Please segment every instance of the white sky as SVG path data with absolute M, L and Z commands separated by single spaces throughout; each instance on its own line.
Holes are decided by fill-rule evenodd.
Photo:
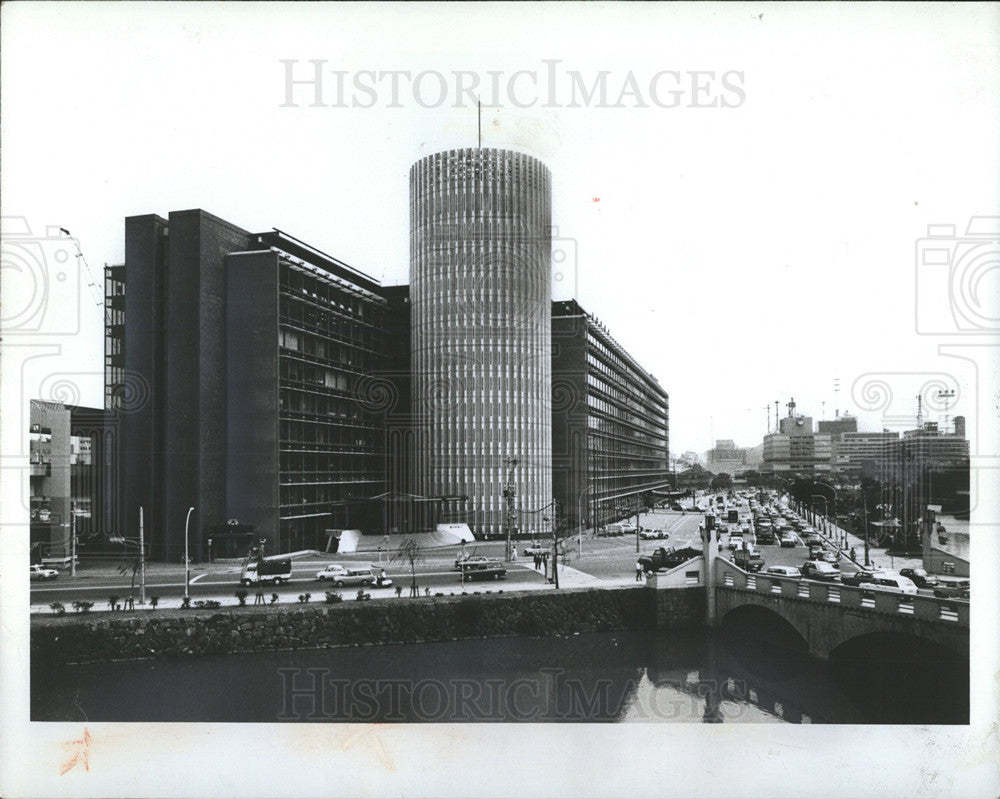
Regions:
M 755 446 L 767 430 L 767 406 L 794 396 L 803 414 L 832 417 L 835 408 L 861 415 L 861 429 L 909 426 L 883 417 L 914 416 L 918 390 L 933 400 L 939 387 L 957 389 L 950 414 L 964 413 L 975 438 L 977 375 L 970 362 L 937 354 L 942 336 L 916 334 L 914 319 L 918 291 L 946 311 L 945 284 L 915 269 L 915 244 L 930 223 L 955 223 L 961 236 L 971 215 L 999 215 L 1000 19 L 996 6 L 590 6 L 394 7 L 16 4 L 5 6 L 3 97 L 3 213 L 25 217 L 35 233 L 52 224 L 71 230 L 93 270 L 123 259 L 124 216 L 200 207 L 253 231 L 278 226 L 389 284 L 408 280 L 408 168 L 423 154 L 476 143 L 475 108 L 454 108 L 454 88 L 439 108 L 420 108 L 405 82 L 395 109 L 384 81 L 374 108 L 314 108 L 309 87 L 295 88 L 299 108 L 286 108 L 283 59 L 298 59 L 298 77 L 312 74 L 308 59 L 325 59 L 327 95 L 335 90 L 333 71 L 387 70 L 475 71 L 488 86 L 488 70 L 537 72 L 544 84 L 545 60 L 561 59 L 558 107 L 484 109 L 484 145 L 519 149 L 541 158 L 553 172 L 554 223 L 576 251 L 576 266 L 555 291 L 556 299 L 575 295 L 670 392 L 672 451 L 705 450 L 713 436 Z M 736 108 L 690 108 L 643 108 L 570 107 L 568 70 L 578 70 L 589 84 L 606 69 L 612 104 L 631 70 L 644 94 L 653 74 L 666 70 L 741 71 L 745 101 Z M 101 310 L 84 294 L 79 336 L 52 336 L 85 404 L 101 403 Z M 859 394 L 874 379 L 892 393 L 887 408 Z M 48 317 L 59 333 L 77 313 L 70 309 Z M 32 385 L 39 389 L 59 360 L 50 357 Z M 984 282 L 995 313 L 998 269 Z M 424 94 L 434 101 L 433 79 Z

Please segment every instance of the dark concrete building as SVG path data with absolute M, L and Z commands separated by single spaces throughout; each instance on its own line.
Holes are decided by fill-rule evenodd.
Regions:
M 152 215 L 126 219 L 126 263 L 106 270 L 109 307 L 106 354 L 108 412 L 121 428 L 121 490 L 117 511 L 125 535 L 137 535 L 139 507 L 144 509 L 145 530 L 152 557 L 171 559 L 183 550 L 187 510 L 192 507 L 191 549 L 204 558 L 207 530 L 255 528 L 272 550 L 325 545 L 326 530 L 346 523 L 346 500 L 385 492 L 384 424 L 392 409 L 381 408 L 369 392 L 374 374 L 386 380 L 409 367 L 390 361 L 386 312 L 389 306 L 377 281 L 277 230 L 254 235 L 199 209 L 171 213 L 168 220 Z
M 594 317 L 587 313 L 573 300 L 552 303 L 552 380 L 551 403 L 553 453 L 553 492 L 568 527 L 595 526 L 624 517 L 647 493 L 670 490 L 669 455 L 669 397 L 654 376 L 645 371 Z

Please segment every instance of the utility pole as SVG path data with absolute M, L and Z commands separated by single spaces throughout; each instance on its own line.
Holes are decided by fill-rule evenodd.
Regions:
M 140 505 L 139 514 L 139 547 L 140 569 L 140 604 L 145 604 L 145 563 L 144 540 L 143 509 Z
M 75 503 L 71 501 L 70 505 L 71 517 L 70 528 L 71 526 L 71 576 L 76 577 L 76 518 Z

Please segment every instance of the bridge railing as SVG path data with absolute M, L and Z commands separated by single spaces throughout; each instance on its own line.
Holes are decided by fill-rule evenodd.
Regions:
M 909 616 L 920 620 L 953 623 L 960 626 L 969 626 L 969 602 L 921 595 L 905 595 L 884 590 L 844 585 L 839 582 L 826 582 L 807 579 L 747 572 L 724 558 L 716 559 L 717 573 L 716 587 L 754 591 L 758 594 L 834 604 L 847 608 L 862 608 L 885 614 Z

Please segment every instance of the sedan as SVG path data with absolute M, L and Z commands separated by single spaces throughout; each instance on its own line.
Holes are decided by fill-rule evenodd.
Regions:
M 864 570 L 860 570 L 852 573 L 847 573 L 842 576 L 841 580 L 844 585 L 857 586 L 867 583 L 874 583 L 875 579 L 883 573 L 880 571 Z
M 834 566 L 824 561 L 806 561 L 801 568 L 802 576 L 812 579 L 827 581 L 834 581 L 840 579 L 840 571 Z
M 469 556 L 469 557 L 457 559 L 454 563 L 454 568 L 459 571 L 477 564 L 485 564 L 489 562 L 489 558 L 482 556 Z M 526 547 L 524 554 L 528 554 Z
M 319 581 L 329 580 L 333 580 L 337 577 L 346 574 L 347 570 L 339 564 L 328 564 L 325 568 L 317 572 L 315 579 Z
M 764 573 L 768 575 L 780 577 L 795 578 L 801 577 L 801 572 L 799 568 L 790 566 L 771 566 L 766 569 Z
M 911 580 L 918 588 L 933 589 L 939 585 L 939 581 L 937 577 L 933 575 L 929 575 L 923 568 L 905 568 L 900 570 L 901 575 Z
M 798 544 L 795 536 L 791 534 L 781 535 L 780 542 L 780 547 L 794 547 Z
M 56 579 L 59 575 L 58 570 L 44 567 L 39 564 L 33 564 L 30 568 L 30 580 L 49 580 Z

